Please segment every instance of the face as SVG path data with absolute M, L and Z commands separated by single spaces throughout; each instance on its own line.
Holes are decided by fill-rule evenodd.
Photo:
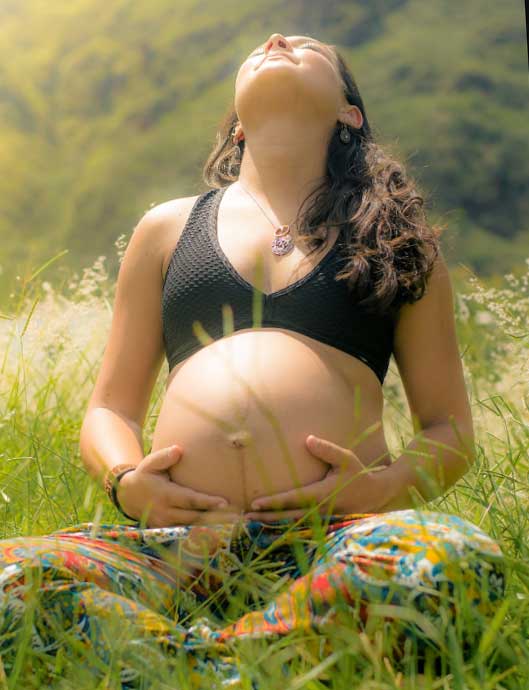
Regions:
M 324 43 L 310 37 L 302 36 L 294 36 L 286 37 L 275 32 L 265 42 L 254 49 L 243 62 L 237 74 L 235 86 L 235 107 L 241 123 L 250 122 L 263 115 L 280 114 L 285 111 L 292 112 L 302 118 L 319 118 L 331 124 L 336 121 L 339 108 L 346 103 L 337 59 L 332 49 Z

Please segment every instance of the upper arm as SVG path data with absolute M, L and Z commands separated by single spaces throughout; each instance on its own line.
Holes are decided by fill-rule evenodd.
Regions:
M 107 343 L 94 389 L 90 399 L 87 412 L 93 407 L 107 407 L 119 413 L 142 428 L 153 389 L 162 364 L 164 355 L 161 317 L 162 265 L 164 241 L 167 218 L 155 208 L 146 213 L 137 224 L 128 243 L 118 274 L 111 325 Z
M 437 423 L 448 422 L 454 416 L 457 428 L 464 424 L 466 430 L 472 431 L 472 418 L 457 340 L 453 304 L 453 294 L 449 272 L 441 252 L 439 253 L 422 298 L 413 304 L 404 304 L 401 308 L 395 332 L 394 355 L 407 397 L 415 427 L 418 421 L 421 429 Z

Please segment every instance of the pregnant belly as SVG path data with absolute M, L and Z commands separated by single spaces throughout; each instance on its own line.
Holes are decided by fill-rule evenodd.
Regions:
M 306 449 L 306 437 L 311 433 L 353 450 L 364 464 L 387 464 L 390 460 L 381 425 L 382 396 L 378 379 L 365 364 L 342 352 L 301 335 L 275 329 L 257 330 L 248 329 L 214 342 L 196 353 L 180 365 L 168 385 L 153 437 L 152 452 L 175 443 L 183 449 L 183 455 L 169 472 L 173 481 L 201 492 L 224 497 L 233 509 L 247 511 L 255 497 L 284 491 L 322 479 L 331 467 Z M 378 422 L 378 429 L 365 430 L 370 426 Z M 358 443 L 361 434 L 366 437 Z

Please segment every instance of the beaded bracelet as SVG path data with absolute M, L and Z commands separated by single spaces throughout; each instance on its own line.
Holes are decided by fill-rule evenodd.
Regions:
M 107 471 L 104 481 L 104 488 L 106 493 L 115 507 L 128 519 L 137 522 L 137 519 L 126 514 L 119 503 L 117 496 L 117 487 L 121 478 L 128 472 L 136 469 L 137 465 L 127 464 L 118 464 Z

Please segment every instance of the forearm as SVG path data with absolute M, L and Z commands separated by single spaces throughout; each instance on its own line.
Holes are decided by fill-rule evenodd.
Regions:
M 141 429 L 133 422 L 127 419 L 110 409 L 101 407 L 94 407 L 86 413 L 81 429 L 79 446 L 81 458 L 90 475 L 102 484 L 104 475 L 109 468 L 121 463 L 139 464 L 144 456 Z
M 384 476 L 384 486 L 383 490 L 385 498 L 380 512 L 417 507 L 442 495 L 465 474 L 474 462 L 475 456 L 474 436 L 471 422 L 463 424 L 455 420 L 447 422 L 430 426 L 419 432 L 410 443 L 403 454 L 382 472 Z

